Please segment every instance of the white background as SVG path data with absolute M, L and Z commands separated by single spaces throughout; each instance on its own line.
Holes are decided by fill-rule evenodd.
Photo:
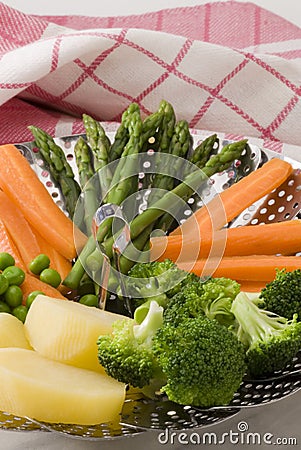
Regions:
M 91 16 L 109 16 L 135 14 L 167 8 L 182 6 L 191 6 L 210 2 L 210 0 L 115 0 L 27 0 L 8 0 L 3 2 L 15 8 L 27 13 L 51 15 L 72 15 L 77 14 Z M 301 27 L 301 0 L 251 0 L 254 3 L 277 14 L 282 16 L 293 23 Z M 242 2 L 248 2 L 249 0 L 238 0 Z M 224 1 L 232 1 L 230 0 L 221 0 Z

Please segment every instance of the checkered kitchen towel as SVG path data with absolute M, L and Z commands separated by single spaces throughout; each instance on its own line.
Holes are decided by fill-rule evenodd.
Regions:
M 86 112 L 103 121 L 118 121 L 129 103 L 138 102 L 143 114 L 156 110 L 162 97 L 171 102 L 179 119 L 186 118 L 192 128 L 224 132 L 227 137 L 250 136 L 262 140 L 263 144 L 281 153 L 284 144 L 301 145 L 301 29 L 274 14 L 251 3 L 238 3 L 232 0 L 191 7 L 168 9 L 147 14 L 124 17 L 97 18 L 87 17 L 46 17 L 25 15 L 0 2 L 0 143 L 29 141 L 33 139 L 26 126 L 34 124 L 57 136 L 82 132 L 81 113 Z

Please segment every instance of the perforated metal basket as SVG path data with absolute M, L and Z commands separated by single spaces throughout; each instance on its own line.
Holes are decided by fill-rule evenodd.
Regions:
M 149 430 L 163 430 L 167 428 L 179 430 L 203 427 L 221 422 L 235 415 L 243 408 L 258 407 L 280 400 L 295 393 L 301 386 L 301 352 L 284 371 L 276 373 L 271 377 L 259 380 L 244 380 L 233 399 L 229 405 L 206 409 L 202 409 L 187 405 L 179 405 L 169 401 L 165 396 L 159 396 L 154 400 L 147 399 L 139 393 L 128 393 L 120 418 L 119 422 L 102 424 L 90 426 L 82 426 L 71 424 L 53 424 L 39 422 L 33 419 L 16 417 L 5 413 L 0 414 L 0 427 L 5 429 L 24 430 L 34 430 L 38 429 L 60 433 L 65 435 L 88 440 L 125 438 Z M 301 164 L 289 159 L 295 170 L 291 177 L 279 188 L 244 211 L 230 226 L 273 222 L 281 220 L 290 220 L 298 216 L 301 209 Z M 241 160 L 226 171 L 211 178 L 211 182 L 204 191 L 202 201 L 207 202 L 215 195 L 230 186 L 233 182 L 255 170 L 272 157 L 277 156 L 253 145 L 249 145 Z M 18 144 L 18 147 L 30 163 L 56 203 L 64 210 L 64 201 L 60 191 L 49 174 L 47 168 L 35 153 L 33 143 Z M 57 143 L 63 148 L 76 176 L 78 176 L 73 149 L 78 136 L 69 136 L 56 139 Z M 116 297 L 112 294 L 107 303 L 107 309 L 114 311 L 116 307 Z M 203 138 L 197 131 L 193 131 L 194 146 Z M 195 207 L 200 207 L 201 203 L 192 198 L 188 202 L 190 207 L 195 202 Z M 114 130 L 110 130 L 107 135 L 113 139 Z M 223 141 L 222 146 L 229 142 Z M 214 185 L 214 189 L 209 188 Z

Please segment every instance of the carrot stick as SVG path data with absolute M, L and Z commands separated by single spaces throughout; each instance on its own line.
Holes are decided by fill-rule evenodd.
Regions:
M 188 261 L 177 263 L 179 268 L 192 272 L 199 276 L 227 277 L 235 280 L 258 281 L 272 281 L 276 275 L 276 269 L 281 269 L 285 268 L 288 271 L 292 271 L 301 268 L 301 257 L 295 256 L 252 255 L 254 256 L 241 256 L 225 257 L 221 259 L 216 258 L 206 259 L 200 259 L 196 261 Z
M 6 252 L 10 254 L 14 259 L 16 265 L 24 270 L 25 270 L 25 265 L 22 259 L 18 249 L 14 241 L 10 235 L 2 220 L 0 218 L 0 252 Z
M 216 196 L 206 205 L 197 210 L 195 213 L 180 226 L 170 233 L 172 235 L 191 233 L 195 233 L 195 224 L 197 223 L 200 233 L 205 232 L 210 232 L 212 228 L 217 230 L 222 228 L 228 223 L 238 216 L 244 210 L 282 184 L 292 172 L 293 168 L 288 162 L 277 158 L 273 158 L 267 162 L 260 168 L 244 177 Z
M 67 300 L 57 289 L 43 282 L 39 279 L 27 273 L 24 281 L 20 286 L 22 290 L 23 294 L 23 299 L 22 303 L 25 304 L 26 302 L 27 296 L 32 292 L 37 290 L 42 292 L 46 295 L 51 296 L 49 297 L 65 300 Z
M 25 266 L 28 267 L 29 264 L 41 251 L 35 236 L 31 228 L 22 213 L 4 192 L 0 190 L 0 217 L 9 233 L 12 237 L 18 249 Z
M 44 239 L 61 252 L 66 258 L 71 260 L 76 257 L 76 250 L 73 237 L 74 233 L 74 224 L 55 203 L 42 183 L 38 178 L 26 159 L 14 145 L 7 144 L 0 147 L 0 187 L 17 206 L 34 229 L 37 229 Z M 77 242 L 81 238 L 83 246 L 85 241 L 85 237 L 80 231 L 75 229 L 77 236 Z
M 281 222 L 237 227 L 206 234 L 202 233 L 200 241 L 197 236 L 182 236 L 181 235 L 157 237 L 151 239 L 151 260 L 157 259 L 161 261 L 167 258 L 175 262 L 178 260 L 183 261 L 193 259 L 192 255 L 198 258 L 207 258 L 210 252 L 216 249 L 224 256 L 238 256 L 259 254 L 268 255 L 274 255 L 278 254 L 287 255 L 291 255 L 301 251 L 301 219 Z

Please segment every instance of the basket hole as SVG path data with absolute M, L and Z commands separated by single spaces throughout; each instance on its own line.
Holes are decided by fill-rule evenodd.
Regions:
M 290 179 L 292 180 L 289 180 L 287 184 L 289 185 L 287 186 L 291 186 L 290 187 L 294 185 L 295 182 L 294 179 Z
M 268 205 L 271 206 L 275 204 L 275 199 L 271 199 L 268 201 Z
M 263 208 L 260 210 L 260 214 L 266 214 L 267 212 L 267 208 Z
M 294 202 L 293 208 L 296 209 L 299 205 L 299 204 L 297 201 L 295 204 Z
M 258 224 L 259 220 L 256 218 L 254 218 L 251 222 L 252 225 L 254 225 Z
M 284 206 L 280 206 L 278 209 L 278 212 L 281 213 L 285 210 L 285 207 Z
M 272 214 L 268 216 L 268 220 L 271 221 L 273 221 L 275 218 L 275 214 Z
M 291 194 L 289 195 L 288 195 L 286 200 L 289 202 L 293 199 L 293 195 Z
M 72 161 L 74 157 L 72 154 L 67 154 L 66 158 L 68 161 Z

